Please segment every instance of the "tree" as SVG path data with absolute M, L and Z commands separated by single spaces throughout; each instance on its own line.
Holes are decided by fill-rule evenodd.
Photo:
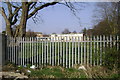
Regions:
M 74 31 L 72 32 L 75 34 L 78 32 Z
M 85 36 L 87 32 L 87 29 L 85 27 L 82 31 Z
M 33 20 L 34 21 L 35 21 L 37 16 L 38 12 L 39 11 L 47 7 L 52 6 L 58 4 L 64 5 L 67 6 L 75 15 L 75 11 L 77 10 L 74 5 L 70 2 L 66 2 L 62 3 L 59 2 L 63 0 L 56 0 L 52 2 L 34 2 L 26 0 L 21 0 L 24 2 L 17 2 L 19 3 L 15 2 L 16 3 L 12 2 L 8 2 L 10 1 L 4 3 L 5 7 L 1 7 L 0 9 L 1 9 L 0 11 L 6 23 L 6 32 L 8 36 L 17 37 L 17 36 L 22 37 L 24 37 L 26 32 L 26 26 L 28 19 L 32 18 Z M 12 28 L 15 24 L 16 25 L 15 34 L 13 34 L 13 32 Z
M 29 29 L 26 33 L 26 35 L 24 36 L 29 37 L 36 37 L 37 34 L 33 31 L 32 31 Z
M 2 34 L 6 34 L 6 31 L 2 31 Z
M 65 28 L 67 29 L 63 29 L 65 30 L 61 33 L 64 34 L 69 34 L 70 33 L 69 29 Z
M 97 8 L 96 12 L 97 10 L 97 16 L 96 14 L 97 19 L 94 20 L 99 21 L 97 25 L 98 27 L 99 25 L 99 29 L 101 31 L 105 31 L 106 31 L 106 27 L 107 29 L 108 35 L 114 35 L 118 34 L 119 31 L 117 21 L 118 23 L 118 4 L 114 2 L 111 2 L 107 3 L 98 3 L 97 6 L 96 10 Z M 103 26 L 100 27 L 100 26 L 101 24 Z M 100 28 L 103 29 L 101 30 L 100 29 Z
M 56 34 L 54 31 L 52 34 Z

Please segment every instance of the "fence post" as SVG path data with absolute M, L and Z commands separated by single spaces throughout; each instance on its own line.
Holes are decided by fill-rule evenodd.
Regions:
M 0 57 L 1 55 L 0 62 L 0 71 L 2 71 L 2 66 L 5 64 L 6 60 L 6 36 L 4 34 L 0 34 Z

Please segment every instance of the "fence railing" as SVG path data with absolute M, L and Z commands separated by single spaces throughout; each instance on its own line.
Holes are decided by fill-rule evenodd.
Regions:
M 7 51 L 6 56 L 7 54 L 7 59 L 11 62 L 16 64 L 17 65 L 25 65 L 29 64 L 39 66 L 43 65 L 44 66 L 50 65 L 55 66 L 59 65 L 68 68 L 72 67 L 76 64 L 94 65 L 103 65 L 101 64 L 105 61 L 102 60 L 103 53 L 105 53 L 106 48 L 110 48 L 115 47 L 116 50 L 119 50 L 119 36 L 93 36 L 85 37 L 87 36 L 81 37 L 77 36 L 79 37 L 57 37 L 45 38 L 27 37 L 22 37 L 24 38 L 19 37 L 15 38 L 9 37 L 7 37 Z

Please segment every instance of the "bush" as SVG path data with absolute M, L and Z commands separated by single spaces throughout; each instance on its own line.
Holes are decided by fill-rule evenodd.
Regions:
M 106 48 L 105 52 L 103 54 L 103 58 L 102 56 L 103 62 L 103 66 L 107 67 L 109 69 L 117 68 L 118 66 L 118 53 L 119 53 L 116 49 L 115 47 L 111 48 Z

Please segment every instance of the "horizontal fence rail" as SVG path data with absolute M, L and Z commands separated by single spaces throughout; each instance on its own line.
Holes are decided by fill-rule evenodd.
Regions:
M 111 48 L 115 47 L 116 50 L 119 50 L 119 44 L 120 40 L 119 36 L 83 36 L 84 37 L 79 36 L 77 37 L 50 37 L 46 38 L 30 37 L 22 37 L 24 38 L 19 37 L 15 38 L 11 37 L 7 37 L 7 51 L 6 56 L 7 54 L 7 59 L 11 62 L 16 64 L 17 65 L 24 65 L 22 66 L 29 64 L 39 66 L 45 66 L 49 65 L 54 66 L 62 66 L 68 68 L 72 67 L 77 64 L 88 65 L 94 65 L 92 66 L 99 65 L 103 65 L 103 61 L 104 62 L 102 59 L 103 55 L 105 52 L 107 48 Z

